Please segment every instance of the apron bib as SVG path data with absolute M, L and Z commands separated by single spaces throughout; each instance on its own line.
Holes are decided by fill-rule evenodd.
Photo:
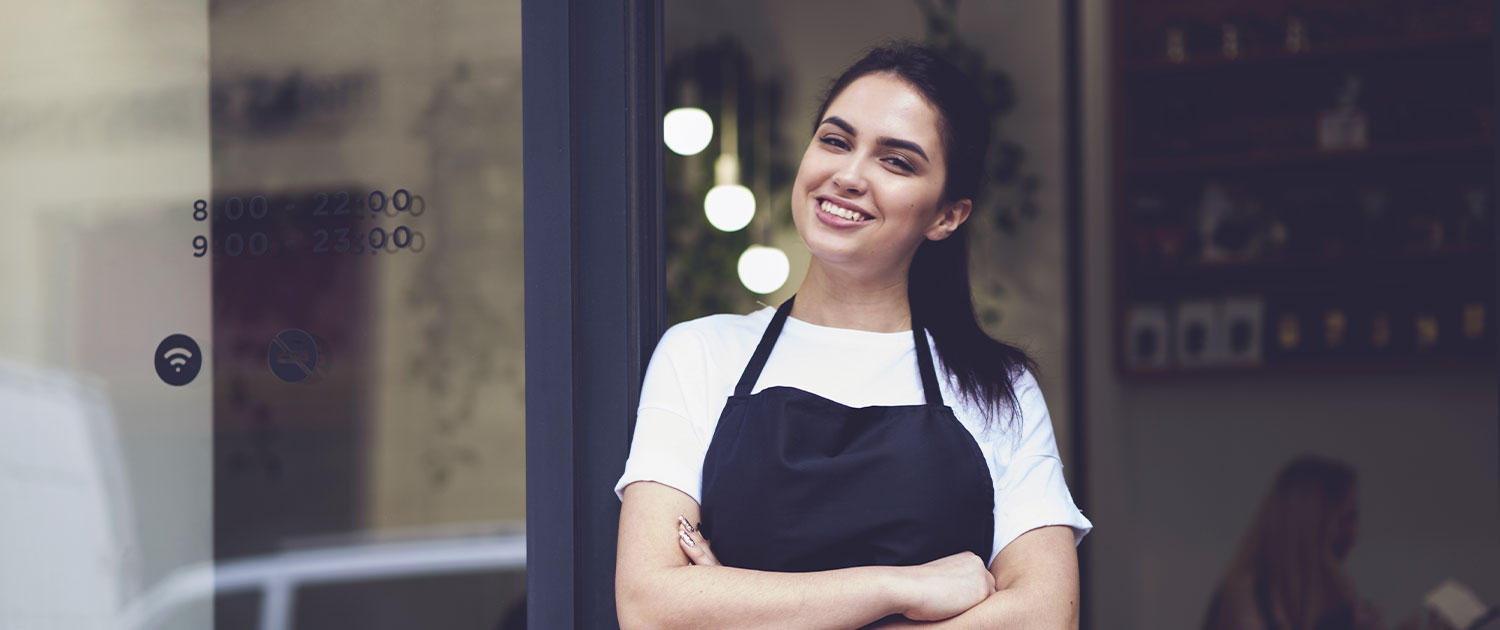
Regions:
M 993 545 L 994 495 L 989 468 L 974 438 L 943 402 L 925 332 L 914 324 L 913 334 L 926 405 L 852 408 L 797 388 L 778 386 L 751 394 L 790 312 L 794 297 L 778 308 L 722 413 L 703 464 L 702 531 L 720 562 L 727 566 L 778 572 L 808 572 L 860 566 L 921 564 L 968 549 L 987 562 Z

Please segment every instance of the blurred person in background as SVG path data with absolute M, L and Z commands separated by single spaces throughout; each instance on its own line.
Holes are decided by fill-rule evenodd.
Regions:
M 1386 627 L 1374 605 L 1361 598 L 1344 565 L 1357 539 L 1358 525 L 1357 476 L 1353 468 L 1338 460 L 1305 454 L 1290 461 L 1280 470 L 1237 550 L 1234 560 L 1211 600 L 1204 626 L 1204 630 L 1382 630 Z M 1399 626 L 1404 630 L 1420 628 L 1448 628 L 1444 625 L 1424 625 L 1416 615 Z

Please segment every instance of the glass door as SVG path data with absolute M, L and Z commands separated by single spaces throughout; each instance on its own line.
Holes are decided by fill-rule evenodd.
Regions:
M 0 8 L 0 182 L 7 194 L 7 243 L 0 252 L 0 501 L 0 628 L 514 628 L 525 623 L 525 407 L 520 0 L 190 2 L 154 0 L 123 9 L 99 0 Z

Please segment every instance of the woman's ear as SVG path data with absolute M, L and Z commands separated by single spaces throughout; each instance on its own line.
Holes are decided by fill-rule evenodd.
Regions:
M 926 234 L 926 238 L 933 241 L 940 241 L 946 239 L 968 219 L 972 211 L 972 199 L 961 199 L 956 201 L 946 202 L 941 205 L 936 221 Z

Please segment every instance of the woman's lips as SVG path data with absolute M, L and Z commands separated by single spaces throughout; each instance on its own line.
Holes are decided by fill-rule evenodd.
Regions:
M 838 228 L 845 228 L 856 227 L 870 222 L 869 218 L 862 213 L 823 199 L 814 199 L 817 206 L 816 213 L 821 221 L 827 225 Z

